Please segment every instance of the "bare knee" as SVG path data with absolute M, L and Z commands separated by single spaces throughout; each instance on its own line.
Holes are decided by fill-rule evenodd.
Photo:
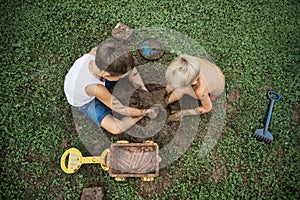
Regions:
M 104 129 L 112 134 L 116 135 L 117 134 L 121 134 L 123 131 L 119 128 L 116 126 L 110 126 L 112 125 L 108 126 L 107 127 L 104 123 L 104 125 L 101 125 Z
M 119 120 L 114 118 L 110 115 L 107 116 L 103 119 L 101 123 L 101 127 L 102 127 L 109 132 L 113 134 L 119 134 L 123 132 L 125 132 L 120 128 L 121 126 L 120 122 L 121 123 L 123 123 Z
M 109 132 L 115 135 L 117 134 L 121 134 L 123 131 L 119 129 L 112 129 L 108 130 Z

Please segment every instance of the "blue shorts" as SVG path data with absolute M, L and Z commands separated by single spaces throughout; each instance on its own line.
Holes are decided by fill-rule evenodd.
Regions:
M 76 107 L 79 111 L 83 113 L 95 123 L 99 128 L 101 125 L 102 120 L 107 116 L 107 115 L 112 113 L 111 109 L 104 104 L 96 98 L 95 97 L 92 101 L 80 107 Z M 105 80 L 105 87 L 108 88 L 116 84 L 117 81 L 111 81 Z

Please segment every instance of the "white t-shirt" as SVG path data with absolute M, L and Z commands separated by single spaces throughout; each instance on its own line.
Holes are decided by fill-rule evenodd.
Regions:
M 88 85 L 93 84 L 98 84 L 105 85 L 105 82 L 103 82 L 98 79 L 94 76 L 93 76 L 89 70 L 89 63 L 91 60 L 95 60 L 95 56 L 90 54 L 86 54 L 81 57 L 82 58 L 77 59 L 67 74 L 65 78 L 64 87 L 64 91 L 66 95 L 68 101 L 71 105 L 76 107 L 80 107 L 88 103 L 94 99 L 96 97 L 87 95 L 85 89 Z

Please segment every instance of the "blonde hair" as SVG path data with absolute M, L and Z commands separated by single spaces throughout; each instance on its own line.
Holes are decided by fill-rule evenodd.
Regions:
M 174 59 L 169 65 L 165 75 L 166 77 L 167 84 L 174 88 L 185 87 L 192 84 L 200 74 L 200 64 L 195 58 L 195 57 L 183 54 Z

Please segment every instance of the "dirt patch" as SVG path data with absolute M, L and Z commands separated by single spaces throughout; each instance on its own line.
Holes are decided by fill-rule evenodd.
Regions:
M 215 168 L 215 169 L 212 175 L 211 176 L 211 177 L 216 185 L 217 184 L 218 184 L 222 178 L 226 175 L 227 175 L 227 173 L 226 169 L 224 165 L 217 162 Z
M 174 178 L 170 176 L 166 176 L 169 172 L 168 173 L 168 169 L 162 169 L 160 172 L 160 177 L 155 179 L 160 179 L 159 181 L 149 182 L 144 182 L 142 181 L 137 184 L 137 186 L 139 193 L 143 198 L 144 199 L 150 199 L 149 195 L 154 194 L 154 193 L 160 195 L 161 195 L 163 191 L 167 189 L 174 181 Z
M 273 87 L 272 86 L 267 84 L 267 86 L 266 84 L 263 88 L 263 91 L 266 91 L 273 90 Z
M 131 107 L 142 109 L 147 109 L 153 106 L 159 106 L 159 113 L 155 119 L 150 119 L 149 117 L 145 117 L 138 122 L 137 121 L 137 125 L 145 128 L 137 133 L 136 137 L 126 134 L 128 131 L 124 134 L 114 136 L 110 136 L 116 138 L 116 140 L 127 140 L 131 142 L 141 142 L 146 139 L 156 141 L 161 148 L 172 140 L 175 133 L 176 133 L 181 121 L 172 121 L 168 119 L 171 113 L 172 112 L 181 110 L 181 104 L 177 102 L 167 105 L 165 100 L 168 96 L 165 89 L 165 85 L 155 84 L 153 83 L 149 84 L 145 84 L 149 92 L 145 91 L 141 89 L 134 89 L 133 87 L 127 78 L 126 78 L 120 83 L 122 87 L 118 88 L 119 86 L 116 85 L 112 93 L 123 105 L 127 105 Z M 117 118 L 121 118 L 122 116 L 115 112 L 112 114 Z
M 237 89 L 234 89 L 230 90 L 227 94 L 227 98 L 228 102 L 237 102 L 239 100 L 240 96 L 240 91 Z
M 60 147 L 62 149 L 64 149 L 70 146 L 70 141 L 67 139 L 62 139 Z M 76 125 L 76 129 L 78 129 L 79 131 L 79 129 Z
M 233 113 L 237 111 L 236 107 L 232 106 L 234 105 L 227 104 L 226 107 L 227 111 L 232 112 Z M 227 119 L 228 121 L 230 120 L 228 119 Z
M 182 109 L 194 108 L 199 106 L 198 101 L 188 96 L 184 96 L 181 103 L 178 101 L 168 105 L 166 104 L 165 100 L 167 96 L 164 86 L 157 84 L 146 84 L 147 89 L 148 88 L 149 92 L 144 91 L 139 89 L 134 91 L 132 95 L 130 95 L 129 106 L 136 108 L 143 109 L 150 108 L 155 105 L 159 105 L 159 112 L 158 116 L 154 119 L 150 119 L 149 117 L 145 117 L 138 122 L 137 121 L 137 126 L 140 126 L 144 128 L 143 130 L 138 132 L 135 136 L 126 133 L 111 137 L 116 137 L 116 140 L 127 140 L 131 142 L 142 142 L 145 140 L 152 140 L 156 142 L 159 146 L 161 148 L 170 143 L 174 138 L 177 135 L 177 139 L 175 141 L 177 146 L 185 146 L 186 141 L 191 139 L 185 134 L 177 134 L 180 126 L 182 120 L 177 121 L 173 121 L 168 118 L 172 113 L 178 111 Z M 119 91 L 116 97 L 124 104 L 128 98 L 124 98 L 127 94 L 123 94 L 127 92 L 125 91 Z M 117 116 L 117 113 L 112 113 L 118 118 L 123 116 Z M 184 132 L 182 127 L 181 130 Z
M 299 121 L 299 113 L 298 109 L 294 109 L 292 113 L 291 118 L 296 120 Z
M 150 92 L 145 91 L 140 89 L 136 90 L 131 97 L 131 100 L 130 105 L 133 106 L 141 108 L 148 108 L 150 107 L 154 104 L 161 104 L 165 109 L 166 107 L 165 97 L 166 98 L 167 98 L 167 94 L 165 89 L 163 86 L 156 84 L 149 84 L 145 86 L 147 87 L 147 88 Z
M 151 182 L 142 182 L 142 181 L 138 184 L 137 188 L 138 186 L 139 193 L 143 198 L 144 199 L 148 199 L 150 198 L 149 195 L 157 193 L 156 194 L 162 195 L 161 194 L 163 190 L 163 185 L 162 187 L 161 183 Z
M 228 92 L 226 98 L 227 96 L 227 102 L 228 102 L 226 106 L 226 110 L 230 112 L 230 113 L 234 113 L 238 111 L 237 110 L 235 106 L 231 105 L 231 103 L 239 101 L 240 97 L 240 91 L 237 89 L 233 89 Z M 230 120 L 229 117 L 227 120 L 231 121 Z
M 217 147 L 215 147 L 212 153 L 215 167 L 214 167 L 215 169 L 211 175 L 212 180 L 213 178 L 214 184 L 218 184 L 222 179 L 223 177 L 227 176 L 229 172 L 228 171 L 226 167 L 226 163 L 223 159 L 216 156 L 217 151 Z
M 171 111 L 167 106 L 165 99 L 167 98 L 167 94 L 165 89 L 163 86 L 156 84 L 149 84 L 148 83 L 147 88 L 150 92 L 145 91 L 141 89 L 136 90 L 133 94 L 130 99 L 129 106 L 136 108 L 142 109 L 146 109 L 150 108 L 155 105 L 159 105 L 161 106 L 160 113 L 157 118 L 161 118 L 162 116 L 160 115 L 164 108 L 167 112 L 166 113 L 168 117 Z M 136 124 L 141 125 L 143 126 L 148 125 L 151 123 L 151 119 L 149 117 L 145 117 Z M 178 106 L 174 109 L 180 110 L 180 106 L 176 105 Z
M 102 200 L 104 197 L 104 192 L 102 187 L 94 187 L 90 188 L 84 188 L 82 193 L 81 200 Z
M 275 150 L 274 151 L 274 163 L 276 159 L 277 158 L 283 158 L 286 152 L 284 146 L 284 144 L 279 144 L 277 149 Z

